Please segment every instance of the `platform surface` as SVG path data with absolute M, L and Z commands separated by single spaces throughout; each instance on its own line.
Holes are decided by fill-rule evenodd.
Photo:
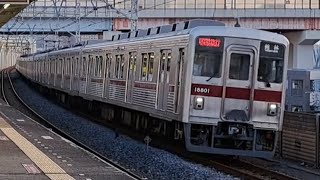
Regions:
M 122 180 L 133 179 L 133 178 L 119 169 L 105 162 L 97 157 L 58 135 L 32 120 L 12 107 L 8 106 L 4 102 L 0 100 L 0 180 L 43 180 L 47 179 L 58 180 L 72 180 L 77 179 L 82 180 L 103 180 L 107 179 L 118 180 L 116 179 Z

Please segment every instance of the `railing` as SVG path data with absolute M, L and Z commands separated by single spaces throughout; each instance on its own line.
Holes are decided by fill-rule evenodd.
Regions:
M 181 0 L 141 0 L 139 3 L 139 8 L 138 13 L 143 14 L 143 11 L 155 10 L 168 11 L 188 11 L 193 10 L 197 11 L 212 10 L 253 10 L 276 9 L 300 10 L 311 11 L 320 9 L 320 4 L 319 0 L 244 0 L 187 0 L 189 1 Z M 56 4 L 56 8 L 52 1 L 44 0 L 38 0 L 34 4 L 30 4 L 22 13 L 22 17 L 32 17 L 36 16 L 41 17 L 56 17 L 58 11 L 59 17 L 74 17 L 78 12 L 74 2 L 70 1 Z M 80 5 L 80 13 L 82 17 L 122 17 L 121 15 L 110 9 L 106 8 L 107 4 L 99 1 L 91 1 L 88 0 L 84 1 L 79 1 Z M 128 14 L 130 14 L 131 4 L 130 0 L 125 1 L 121 0 L 120 2 L 116 1 L 115 7 Z M 61 11 L 59 9 L 61 5 Z

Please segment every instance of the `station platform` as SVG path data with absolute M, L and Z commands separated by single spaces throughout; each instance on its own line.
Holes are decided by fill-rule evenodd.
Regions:
M 2 101 L 0 99 L 0 180 L 11 180 L 15 179 L 24 180 L 40 180 L 44 179 L 61 180 L 72 180 L 76 179 L 83 180 L 92 180 L 119 179 L 123 180 L 130 179 L 135 179 L 123 172 L 119 169 L 104 161 L 51 131 L 29 118 L 12 107 L 7 105 Z

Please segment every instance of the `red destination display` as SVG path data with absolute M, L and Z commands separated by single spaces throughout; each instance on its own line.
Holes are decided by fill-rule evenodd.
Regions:
M 203 38 L 199 38 L 199 42 L 198 42 L 200 46 L 207 47 L 213 47 L 217 48 L 220 47 L 221 43 L 221 40 L 219 39 Z

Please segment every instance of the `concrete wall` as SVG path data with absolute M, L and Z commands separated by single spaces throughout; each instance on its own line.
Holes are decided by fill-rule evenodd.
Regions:
M 305 69 L 309 69 L 314 67 L 315 63 L 315 61 L 313 55 L 313 45 L 297 45 L 297 53 L 296 51 L 297 56 L 293 58 L 295 59 L 297 63 L 296 67 L 298 68 Z
M 308 90 L 310 93 L 310 72 L 306 70 L 289 70 L 288 73 L 288 83 L 286 93 L 286 98 L 285 103 L 288 109 L 286 110 L 290 111 L 292 110 L 292 106 L 302 106 L 304 112 L 305 111 L 310 111 L 310 96 L 308 92 L 307 94 Z M 294 80 L 302 80 L 303 82 L 302 94 L 300 95 L 294 95 L 294 94 L 292 90 L 292 85 Z
M 320 40 L 320 31 L 316 30 L 308 30 L 304 31 L 299 31 L 287 33 L 282 34 L 284 35 L 289 39 L 290 43 L 288 68 L 291 69 L 312 69 L 315 65 L 315 60 L 313 54 L 313 52 L 314 44 Z

